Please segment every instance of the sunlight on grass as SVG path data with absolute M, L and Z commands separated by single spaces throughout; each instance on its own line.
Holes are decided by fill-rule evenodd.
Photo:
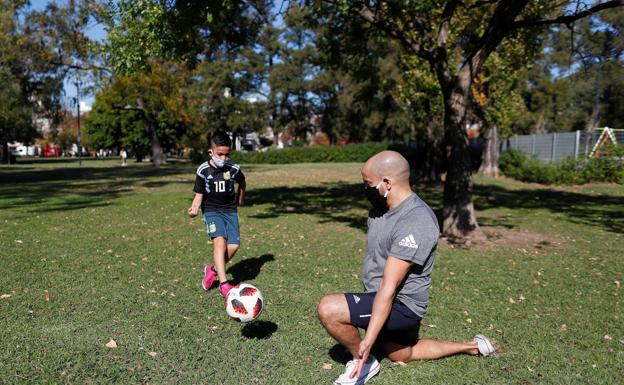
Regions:
M 234 280 L 259 286 L 267 302 L 259 321 L 246 326 L 229 320 L 218 292 L 203 292 L 200 283 L 202 267 L 212 254 L 200 219 L 189 219 L 185 213 L 193 194 L 194 165 L 170 164 L 159 169 L 135 164 L 122 169 L 116 160 L 82 163 L 34 163 L 0 168 L 0 259 L 0 308 L 1 320 L 0 383 L 303 384 L 330 383 L 343 371 L 334 342 L 316 320 L 315 306 L 324 294 L 362 288 L 359 279 L 365 239 L 367 203 L 361 193 L 360 164 L 243 165 L 248 178 L 247 203 L 240 211 L 242 246 L 228 272 Z M 442 241 L 433 275 L 430 309 L 420 331 L 425 337 L 466 340 L 483 331 L 506 351 L 490 359 L 463 357 L 400 366 L 383 359 L 381 372 L 370 384 L 531 384 L 609 384 L 624 376 L 623 275 L 624 190 L 616 185 L 552 187 L 478 177 L 474 193 L 478 219 L 493 238 L 490 244 L 462 249 Z M 421 185 L 415 189 L 436 208 L 440 209 L 441 187 Z M 112 338 L 118 347 L 106 347 Z

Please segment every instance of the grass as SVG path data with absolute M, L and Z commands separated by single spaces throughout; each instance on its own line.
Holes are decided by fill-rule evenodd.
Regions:
M 258 322 L 244 325 L 227 319 L 219 293 L 200 290 L 201 268 L 212 254 L 200 219 L 189 219 L 185 213 L 192 197 L 193 165 L 175 164 L 156 169 L 146 164 L 120 168 L 117 161 L 85 161 L 80 168 L 76 162 L 36 162 L 0 167 L 0 384 L 120 383 L 127 384 L 329 384 L 342 372 L 345 356 L 316 320 L 315 307 L 322 295 L 361 288 L 359 277 L 365 240 L 367 203 L 360 192 L 359 164 L 252 165 L 245 167 L 249 189 L 246 205 L 240 209 L 242 247 L 228 270 L 235 281 L 252 283 L 261 289 L 268 303 Z M 624 309 L 621 284 L 624 280 L 624 188 L 606 184 L 571 187 L 553 187 L 476 177 L 475 204 L 479 221 L 491 240 L 487 244 L 465 248 L 441 242 L 434 270 L 430 309 L 421 328 L 422 337 L 466 340 L 482 331 L 506 351 L 489 359 L 461 356 L 436 361 L 394 365 L 383 359 L 381 372 L 370 384 L 618 384 L 624 376 Z M 438 210 L 441 197 L 440 186 L 417 186 L 417 191 Z M 118 348 L 105 347 L 112 338 Z

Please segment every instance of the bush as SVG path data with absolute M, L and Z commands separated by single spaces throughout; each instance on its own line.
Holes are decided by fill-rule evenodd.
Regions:
M 618 156 L 620 148 L 609 149 L 603 157 L 578 160 L 569 158 L 559 163 L 545 163 L 533 158 L 529 158 L 519 150 L 507 150 L 501 156 L 499 165 L 501 172 L 505 175 L 522 181 L 547 184 L 581 184 L 593 182 L 606 182 L 624 184 L 624 157 Z
M 402 144 L 374 143 L 364 143 L 362 144 L 348 144 L 344 146 L 292 147 L 281 149 L 272 149 L 262 152 L 233 152 L 231 156 L 233 161 L 240 164 L 257 164 L 261 163 L 272 164 L 307 163 L 330 162 L 355 162 L 362 163 L 375 154 L 381 151 L 389 149 L 399 152 L 409 160 L 414 160 L 415 150 Z M 199 152 L 195 152 L 192 157 L 193 162 L 200 163 L 207 159 L 207 155 L 200 156 Z

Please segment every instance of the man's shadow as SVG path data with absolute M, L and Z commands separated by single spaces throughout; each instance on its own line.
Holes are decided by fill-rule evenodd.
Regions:
M 236 285 L 246 281 L 252 280 L 258 276 L 264 264 L 275 259 L 273 254 L 265 254 L 261 256 L 242 260 L 227 269 L 227 273 L 232 275 L 233 279 L 231 281 L 232 285 Z

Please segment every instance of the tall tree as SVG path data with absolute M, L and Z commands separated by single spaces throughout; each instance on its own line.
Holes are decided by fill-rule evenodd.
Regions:
M 471 1 L 449 1 L 442 3 L 427 1 L 404 2 L 335 0 L 317 3 L 319 12 L 325 14 L 349 15 L 363 18 L 373 27 L 402 42 L 407 49 L 427 62 L 439 81 L 444 103 L 444 128 L 448 169 L 443 198 L 443 233 L 450 237 L 480 236 L 480 230 L 475 217 L 472 196 L 471 162 L 465 126 L 472 84 L 490 56 L 506 37 L 521 36 L 530 39 L 543 27 L 554 24 L 569 23 L 603 10 L 624 5 L 623 0 L 610 1 L 570 11 L 568 2 L 561 2 L 547 6 L 540 2 L 527 0 Z
M 153 63 L 169 61 L 180 61 L 190 68 L 194 68 L 201 60 L 211 60 L 220 49 L 237 50 L 252 43 L 262 24 L 261 16 L 265 14 L 266 6 L 263 1 L 248 3 L 242 1 L 200 2 L 184 2 L 180 1 L 166 2 L 155 0 L 123 0 L 109 3 L 107 21 L 109 28 L 108 61 L 118 74 L 127 75 L 142 73 L 149 75 Z M 142 92 L 137 92 L 135 107 L 143 111 L 144 124 L 149 133 L 151 141 L 153 163 L 158 167 L 165 159 L 161 142 L 156 127 L 158 123 L 157 110 L 150 110 L 150 105 L 144 100 Z

